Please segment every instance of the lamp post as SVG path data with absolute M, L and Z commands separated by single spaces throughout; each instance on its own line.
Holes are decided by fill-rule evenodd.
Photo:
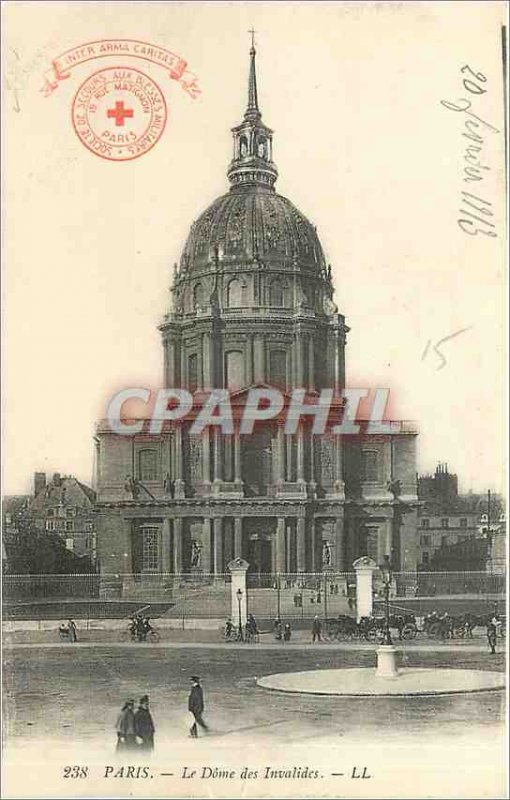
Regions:
M 241 607 L 243 591 L 239 588 L 236 593 L 238 604 L 238 621 L 239 637 L 240 641 L 244 641 L 243 632 Z
M 389 599 L 390 588 L 392 579 L 392 570 L 389 555 L 384 556 L 384 562 L 380 567 L 380 571 L 382 576 L 384 587 L 385 610 L 384 627 L 384 634 L 382 643 L 377 650 L 377 663 L 376 676 L 384 679 L 391 678 L 396 678 L 398 674 L 396 663 L 396 650 L 391 639 L 390 626 Z
M 389 556 L 384 556 L 384 563 L 380 566 L 384 587 L 384 600 L 385 604 L 384 609 L 384 634 L 382 644 L 385 645 L 393 645 L 390 628 L 390 617 L 389 598 L 392 579 L 392 570 Z

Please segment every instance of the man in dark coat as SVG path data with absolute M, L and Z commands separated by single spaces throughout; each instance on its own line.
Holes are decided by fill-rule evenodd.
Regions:
M 117 737 L 117 750 L 133 750 L 136 746 L 136 741 L 133 706 L 135 705 L 133 700 L 127 700 L 123 705 L 120 713 L 117 719 L 116 725 Z
M 314 618 L 312 625 L 312 641 L 314 644 L 317 639 L 321 643 L 321 638 L 322 626 L 318 614 Z
M 75 623 L 73 619 L 70 618 L 67 625 L 69 633 L 69 637 L 70 641 L 74 643 L 77 642 L 77 628 Z
M 488 644 L 490 648 L 490 654 L 496 654 L 497 628 L 495 622 L 495 618 L 488 620 L 486 628 Z
M 149 697 L 145 695 L 139 699 L 139 706 L 135 714 L 135 720 L 134 718 L 136 736 L 142 740 L 139 748 L 146 750 L 154 750 L 154 738 L 155 728 L 152 716 L 149 710 Z
M 197 676 L 191 676 L 190 680 L 192 685 L 188 700 L 188 709 L 194 717 L 194 722 L 190 729 L 190 734 L 192 738 L 197 738 L 197 723 L 205 732 L 209 729 L 202 717 L 205 706 L 204 705 L 203 691 L 200 682 L 200 678 Z

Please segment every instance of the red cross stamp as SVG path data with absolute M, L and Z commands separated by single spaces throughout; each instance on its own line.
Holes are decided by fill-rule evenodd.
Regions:
M 93 153 L 107 160 L 126 161 L 140 157 L 155 145 L 163 133 L 167 119 L 167 108 L 163 94 L 154 80 L 137 69 L 119 66 L 105 68 L 91 75 L 78 89 L 72 105 L 72 122 L 78 138 Z

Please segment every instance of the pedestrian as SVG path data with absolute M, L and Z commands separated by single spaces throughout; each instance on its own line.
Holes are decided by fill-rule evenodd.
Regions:
M 284 631 L 283 636 L 284 642 L 289 642 L 291 638 L 291 627 L 290 623 L 286 622 L 284 626 Z
M 200 684 L 200 678 L 197 676 L 191 676 L 190 679 L 192 686 L 188 699 L 188 709 L 194 717 L 194 721 L 190 729 L 190 734 L 192 738 L 198 738 L 197 727 L 197 723 L 205 732 L 209 729 L 202 717 L 205 706 L 204 705 L 203 690 Z
M 493 618 L 487 622 L 487 638 L 488 644 L 490 648 L 490 654 L 496 654 L 497 630 L 496 625 Z
M 77 628 L 75 622 L 70 618 L 69 617 L 67 625 L 69 634 L 69 640 L 73 643 L 77 642 Z
M 133 750 L 136 746 L 135 724 L 134 711 L 134 701 L 130 699 L 125 702 L 117 719 L 116 725 L 117 737 L 117 741 L 116 750 Z
M 322 641 L 321 636 L 322 626 L 318 615 L 315 615 L 312 625 L 312 642 L 313 644 L 317 639 L 320 643 Z
M 139 706 L 134 716 L 135 732 L 137 738 L 141 739 L 140 748 L 144 750 L 154 750 L 154 738 L 155 728 L 152 716 L 149 709 L 149 699 L 148 695 L 143 695 L 139 701 Z

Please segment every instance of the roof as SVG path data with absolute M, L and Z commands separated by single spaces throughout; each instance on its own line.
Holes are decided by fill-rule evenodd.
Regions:
M 231 262 L 236 265 L 245 266 L 253 263 L 255 258 L 286 269 L 292 273 L 298 263 L 300 272 L 325 275 L 326 263 L 322 248 L 314 226 L 309 221 L 287 198 L 267 188 L 253 185 L 240 192 L 231 191 L 214 200 L 192 225 L 181 259 L 181 277 L 186 278 L 192 272 L 211 271 L 211 257 L 218 251 L 224 269 Z
M 86 508 L 90 507 L 94 504 L 96 496 L 95 492 L 89 487 L 82 483 L 72 476 L 62 476 L 58 483 L 52 482 L 48 483 L 30 502 L 30 511 L 36 511 L 61 505 L 78 506 Z

